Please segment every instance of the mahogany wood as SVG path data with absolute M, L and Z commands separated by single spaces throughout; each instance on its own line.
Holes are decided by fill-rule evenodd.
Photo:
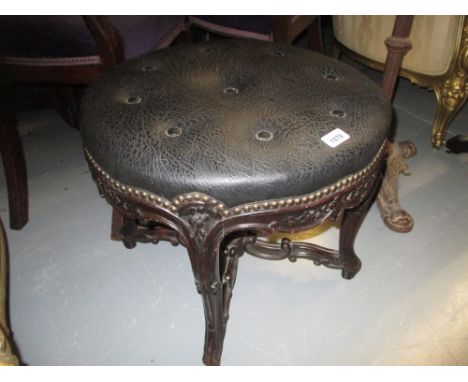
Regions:
M 0 150 L 6 179 L 9 208 L 10 228 L 20 230 L 28 221 L 28 192 L 26 167 L 22 143 L 16 127 L 16 120 L 14 116 L 14 106 L 12 100 L 12 85 L 5 73 L 4 68 L 0 67 Z
M 380 184 L 384 155 L 380 155 L 366 171 L 356 181 L 340 187 L 330 187 L 321 192 L 322 197 L 297 204 L 293 201 L 287 205 L 274 203 L 274 208 L 261 210 L 262 202 L 259 210 L 242 209 L 245 212 L 233 213 L 237 209 L 226 210 L 219 207 L 222 203 L 200 193 L 182 195 L 175 198 L 173 203 L 144 191 L 115 181 L 99 167 L 93 159 L 87 156 L 91 172 L 101 194 L 114 208 L 112 236 L 121 238 L 127 248 L 132 248 L 139 242 L 157 243 L 160 239 L 183 245 L 188 251 L 197 290 L 201 294 L 205 315 L 205 339 L 203 362 L 207 365 L 219 365 L 229 313 L 229 306 L 236 278 L 238 259 L 244 252 L 267 259 L 287 259 L 294 261 L 300 258 L 312 260 L 315 264 L 341 270 L 343 278 L 350 279 L 360 270 L 360 262 L 353 249 L 354 240 L 360 224 Z M 339 251 L 332 250 L 308 243 L 298 243 L 284 239 L 279 243 L 269 243 L 260 238 L 275 232 L 292 233 L 307 230 L 328 220 L 337 220 L 342 216 Z M 117 233 L 117 228 L 123 221 L 123 225 Z
M 17 230 L 21 229 L 28 221 L 28 192 L 26 166 L 22 147 L 22 143 L 16 128 L 16 124 L 15 117 L 10 114 L 2 114 L 0 117 L 0 151 L 2 158 L 5 174 L 7 186 L 9 208 L 10 228 Z
M 412 46 L 409 36 L 414 16 L 408 16 L 398 15 L 396 18 L 392 35 L 385 40 L 388 52 L 386 59 L 382 84 L 382 89 L 387 98 L 391 100 L 393 97 L 403 58 Z

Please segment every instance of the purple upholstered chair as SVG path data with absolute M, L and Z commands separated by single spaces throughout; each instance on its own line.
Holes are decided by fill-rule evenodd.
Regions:
M 189 16 L 189 20 L 190 24 L 213 33 L 219 34 L 230 37 L 251 39 L 274 42 L 289 45 L 305 30 L 307 30 L 308 45 L 310 49 L 322 52 L 322 46 L 320 20 L 320 16 L 315 15 L 301 16 L 248 16 L 222 15 L 220 16 Z
M 139 55 L 151 50 L 168 46 L 184 28 L 185 16 L 17 16 L 0 16 L 0 56 L 16 80 L 25 81 L 43 81 L 87 84 L 106 67 Z
M 0 85 L 2 94 L 0 116 L 0 147 L 5 169 L 9 200 L 10 228 L 20 229 L 28 222 L 28 196 L 26 170 L 23 153 L 14 118 L 15 108 L 13 85 L 18 82 L 33 82 L 50 83 L 54 91 L 51 102 L 69 124 L 77 126 L 79 88 L 70 85 L 87 85 L 107 68 L 127 59 L 135 57 L 148 51 L 169 46 L 185 27 L 185 16 L 0 16 Z

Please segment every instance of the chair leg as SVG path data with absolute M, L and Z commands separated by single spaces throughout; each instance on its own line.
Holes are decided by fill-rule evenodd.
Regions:
M 405 175 L 410 175 L 409 167 L 405 160 L 415 155 L 417 151 L 413 143 L 407 141 L 397 143 L 389 143 L 386 169 L 381 188 L 377 198 L 377 204 L 383 220 L 387 227 L 396 232 L 402 233 L 406 233 L 411 231 L 414 225 L 413 219 L 410 214 L 401 208 L 398 196 L 398 179 L 401 172 Z
M 10 115 L 0 116 L 0 150 L 3 162 L 5 173 L 7 186 L 9 206 L 10 226 L 11 229 L 20 230 L 28 221 L 28 191 L 26 165 L 21 141 L 16 126 L 16 120 L 14 116 Z
M 311 24 L 307 28 L 307 36 L 308 48 L 319 53 L 323 53 L 323 43 L 321 27 L 321 17 L 317 16 Z
M 454 74 L 454 78 L 449 79 L 442 83 L 436 84 L 434 88 L 437 100 L 436 110 L 432 130 L 432 146 L 438 149 L 444 145 L 445 145 L 445 138 L 448 127 L 450 123 L 468 100 L 468 92 L 464 91 L 465 84 L 468 84 L 468 74 L 464 77 L 456 77 Z
M 79 104 L 80 92 L 81 90 L 78 85 L 73 86 L 63 85 L 54 85 L 52 91 L 53 91 L 52 95 L 53 99 L 52 99 L 54 107 L 67 124 L 74 128 L 79 129 Z

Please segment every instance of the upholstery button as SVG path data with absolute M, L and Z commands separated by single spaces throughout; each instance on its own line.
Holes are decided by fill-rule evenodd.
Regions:
M 272 139 L 273 138 L 273 134 L 271 132 L 267 131 L 261 131 L 256 134 L 256 139 L 260 141 L 268 141 Z
M 337 75 L 333 74 L 327 74 L 323 75 L 323 77 L 324 78 L 331 81 L 338 81 L 339 79 L 339 77 Z
M 128 98 L 127 102 L 130 104 L 136 104 L 140 103 L 142 99 L 140 98 L 142 97 L 136 96 L 132 96 Z
M 238 94 L 239 92 L 239 90 L 237 88 L 233 87 L 228 87 L 223 90 L 223 92 L 226 94 Z
M 165 132 L 167 136 L 171 137 L 175 137 L 179 136 L 182 132 L 182 129 L 178 127 L 172 127 L 168 129 L 167 128 L 166 132 Z
M 346 113 L 344 111 L 335 109 L 333 111 L 332 109 L 329 113 L 331 116 L 339 118 L 344 118 L 346 117 Z

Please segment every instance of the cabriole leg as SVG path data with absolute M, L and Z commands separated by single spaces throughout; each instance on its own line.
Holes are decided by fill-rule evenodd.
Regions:
M 436 110 L 433 123 L 432 134 L 432 146 L 438 149 L 446 143 L 446 133 L 450 123 L 468 100 L 468 92 L 462 90 L 463 88 L 468 81 L 468 74 L 464 77 L 456 77 L 454 74 L 453 78 L 446 81 L 442 84 L 438 84 L 433 88 L 436 94 L 437 100 Z
M 215 255 L 216 261 L 210 263 L 210 257 L 207 253 L 209 245 L 202 243 L 195 249 L 188 249 L 196 282 L 197 290 L 201 294 L 203 302 L 205 319 L 205 338 L 203 358 L 203 364 L 210 366 L 216 366 L 220 364 L 221 357 L 225 332 L 224 307 L 224 297 L 222 279 L 219 263 L 219 249 Z
M 345 209 L 340 229 L 339 250 L 340 261 L 343 267 L 342 270 L 342 277 L 348 280 L 352 279 L 357 274 L 361 268 L 361 261 L 356 255 L 354 249 L 354 244 L 356 236 L 361 224 L 367 213 L 378 189 L 379 189 L 381 178 L 377 178 L 369 194 L 361 204 L 351 209 Z
M 366 200 L 364 203 L 352 209 L 346 209 L 344 212 L 340 230 L 339 247 L 339 252 L 341 263 L 343 267 L 342 272 L 342 277 L 348 280 L 352 279 L 359 271 L 361 267 L 361 261 L 356 255 L 354 249 L 354 243 L 356 235 L 361 224 L 368 209 L 370 202 Z

